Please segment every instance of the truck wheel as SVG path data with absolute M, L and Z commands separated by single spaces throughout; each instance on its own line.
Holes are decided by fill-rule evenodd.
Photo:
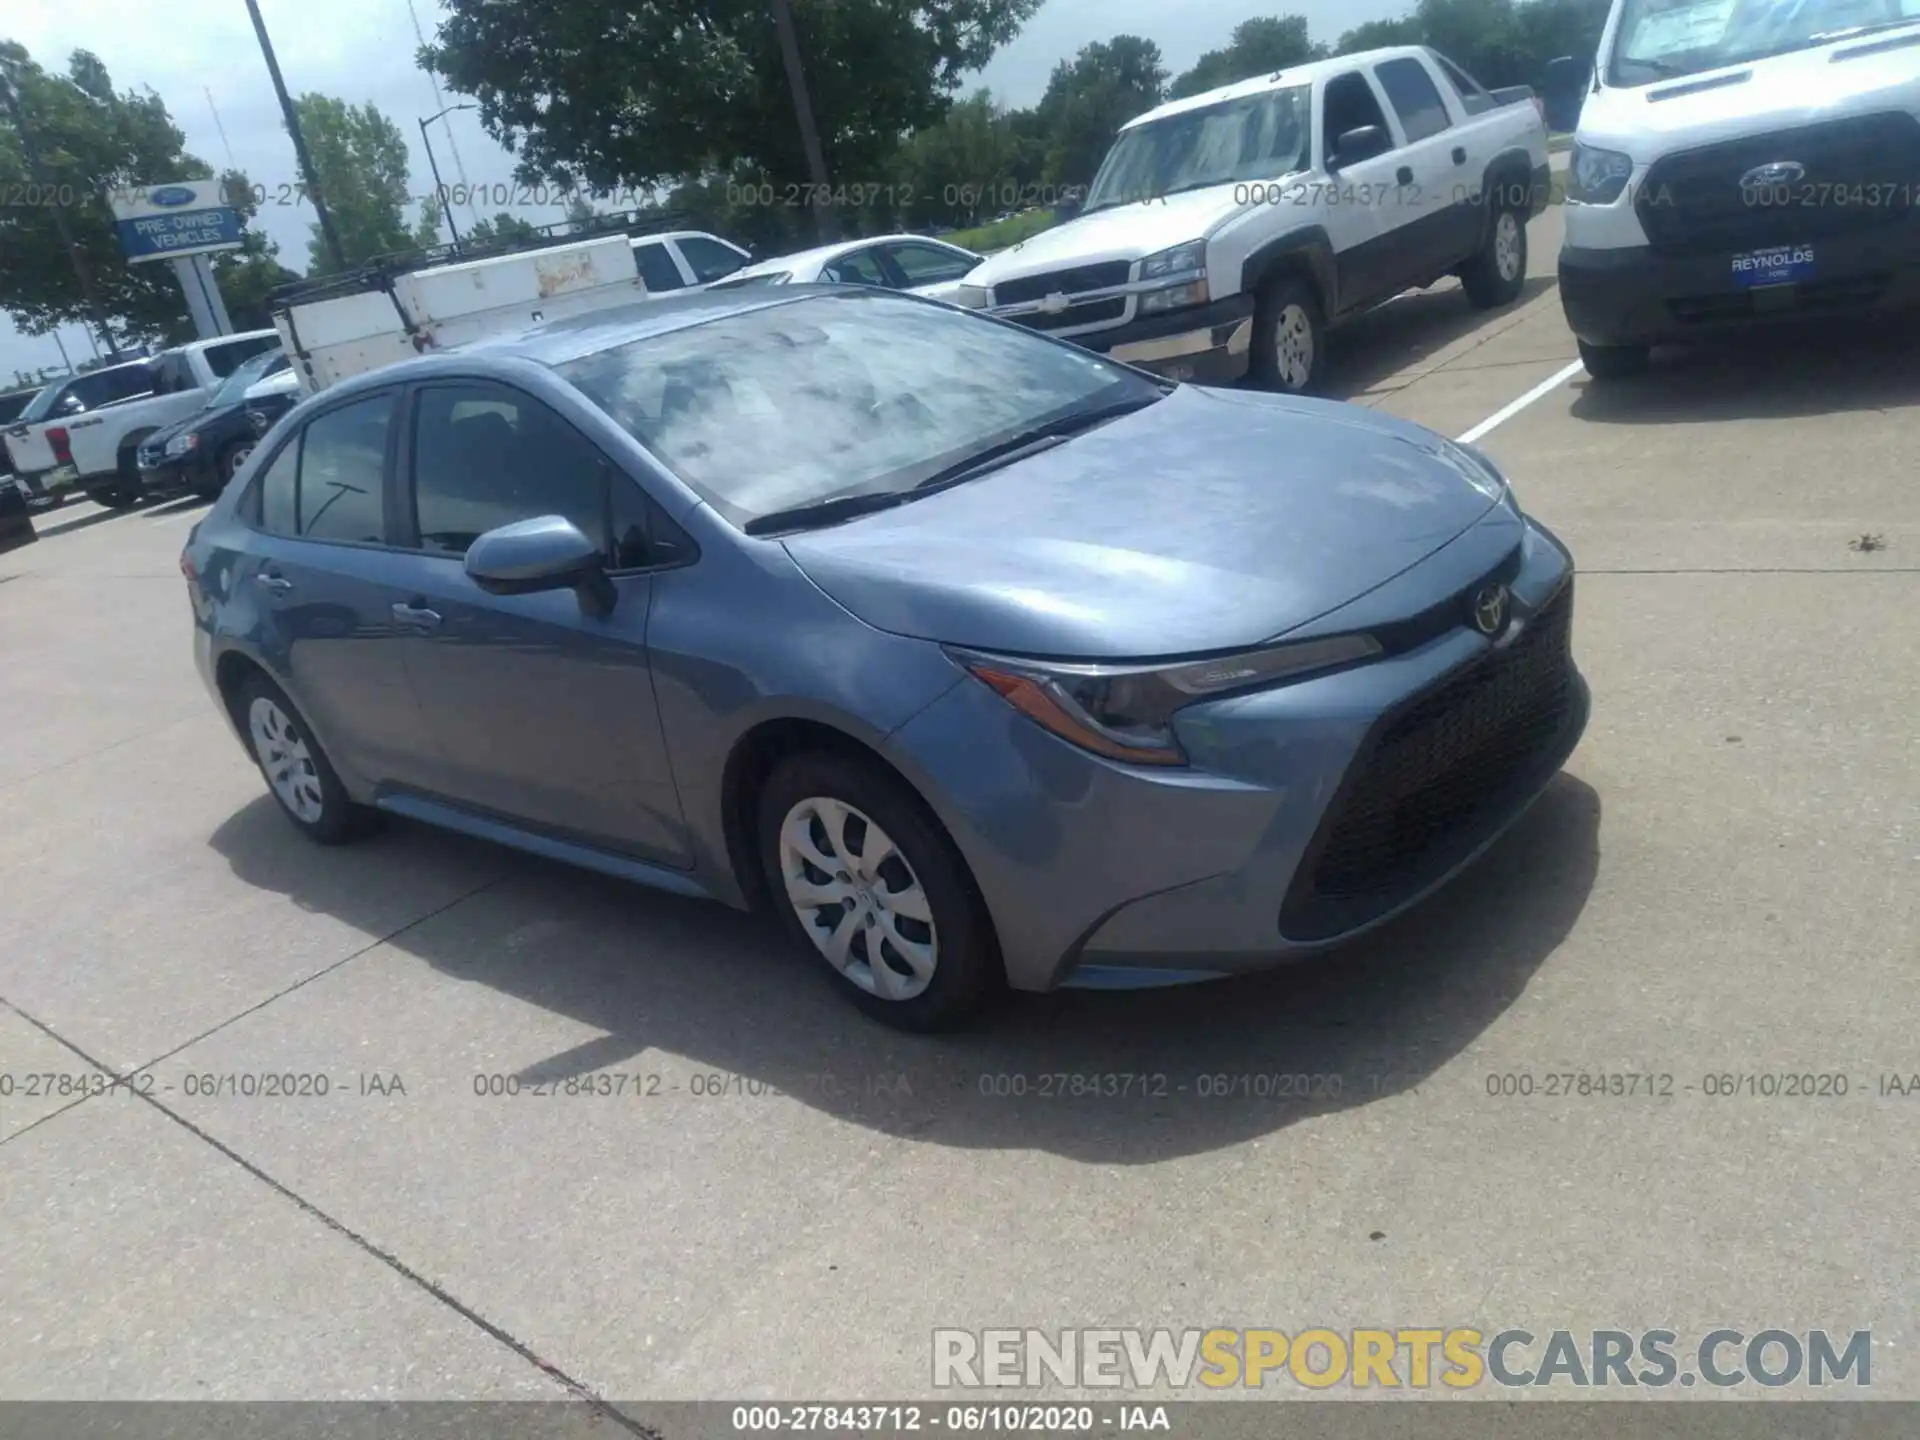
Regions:
M 1327 359 L 1326 326 L 1317 294 L 1308 282 L 1297 276 L 1280 276 L 1263 286 L 1256 309 L 1252 372 L 1254 380 L 1263 387 L 1289 394 L 1305 395 L 1318 393 L 1326 377 Z
M 90 487 L 85 491 L 89 498 L 110 509 L 117 510 L 127 509 L 138 503 L 142 495 L 136 485 L 132 490 L 118 483 L 106 486 Z
M 1493 212 L 1482 248 L 1459 273 L 1470 301 L 1478 308 L 1489 309 L 1505 306 L 1518 299 L 1525 285 L 1528 260 L 1526 217 L 1519 210 L 1503 207 Z
M 1580 340 L 1578 344 L 1579 355 L 1589 375 L 1595 380 L 1604 381 L 1628 378 L 1645 372 L 1649 362 L 1650 346 L 1643 344 L 1606 346 L 1592 345 Z

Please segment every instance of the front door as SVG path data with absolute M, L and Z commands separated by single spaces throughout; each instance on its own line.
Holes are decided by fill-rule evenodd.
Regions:
M 1398 138 L 1365 74 L 1358 69 L 1330 80 L 1323 91 L 1320 128 L 1327 180 L 1322 204 L 1317 206 L 1332 241 L 1338 272 L 1338 308 L 1343 312 L 1357 309 L 1404 287 L 1400 230 L 1413 176 L 1402 173 L 1407 163 L 1397 149 Z M 1341 136 L 1368 127 L 1376 127 L 1388 138 L 1389 152 L 1358 161 L 1341 155 L 1337 144 Z
M 617 538 L 630 534 L 645 497 L 590 441 L 530 395 L 492 382 L 454 382 L 423 387 L 414 394 L 407 463 L 414 544 L 398 621 L 416 634 L 406 653 L 414 689 L 436 740 L 440 766 L 428 789 L 459 804 L 581 841 L 611 846 L 663 863 L 685 864 L 688 848 L 655 701 L 645 639 L 652 584 L 642 557 L 625 552 Z M 484 593 L 464 572 L 464 552 L 479 535 L 503 524 L 560 514 L 603 543 L 618 598 L 610 613 L 594 614 L 572 590 L 503 597 Z

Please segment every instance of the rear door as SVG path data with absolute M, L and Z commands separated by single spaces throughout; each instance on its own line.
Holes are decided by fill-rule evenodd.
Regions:
M 407 596 L 392 583 L 399 558 L 390 550 L 388 480 L 398 439 L 397 390 L 385 390 L 322 410 L 279 444 L 241 499 L 238 516 L 257 532 L 235 580 L 259 617 L 263 647 L 275 660 L 292 696 L 337 764 L 373 784 L 418 785 L 431 768 L 433 742 L 410 685 L 403 654 L 411 633 L 397 626 L 393 607 Z
M 650 240 L 635 244 L 633 248 L 636 264 L 649 294 L 670 293 L 687 288 L 690 283 L 689 277 L 682 271 L 678 257 L 663 240 Z
M 1473 156 L 1457 123 L 1464 117 L 1449 108 L 1434 75 L 1419 58 L 1401 57 L 1375 65 L 1375 77 L 1399 123 L 1405 141 L 1401 154 L 1414 179 L 1400 209 L 1398 237 L 1408 284 L 1422 281 L 1470 256 L 1479 245 L 1479 212 L 1473 198 L 1477 191 L 1479 171 L 1472 168 Z
M 663 519 L 638 485 L 567 421 L 526 392 L 491 381 L 443 381 L 414 389 L 404 468 L 408 540 L 406 622 L 415 628 L 407 664 L 442 761 L 427 788 L 447 799 L 539 829 L 668 864 L 685 864 L 688 848 L 655 701 L 645 633 Z M 572 590 L 504 597 L 484 593 L 464 572 L 464 554 L 478 536 L 498 526 L 548 515 L 562 515 L 602 544 L 619 598 L 607 615 L 591 614 Z

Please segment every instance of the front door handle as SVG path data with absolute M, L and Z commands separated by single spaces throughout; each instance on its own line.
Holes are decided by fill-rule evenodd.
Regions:
M 1468 159 L 1468 153 L 1465 147 L 1455 147 L 1452 152 L 1452 157 L 1456 165 L 1463 165 L 1467 163 Z
M 1404 187 L 1413 185 L 1415 178 L 1414 170 L 1409 166 L 1403 166 L 1398 169 L 1397 176 L 1398 184 Z
M 272 574 L 263 574 L 257 577 L 259 585 L 264 589 L 277 596 L 286 594 L 294 588 L 292 582 L 278 575 Z
M 433 631 L 441 625 L 442 617 L 438 612 L 420 605 L 396 603 L 391 607 L 391 616 L 396 623 L 407 628 L 424 631 Z

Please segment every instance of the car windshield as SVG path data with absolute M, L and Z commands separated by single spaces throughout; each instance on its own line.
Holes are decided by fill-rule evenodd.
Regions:
M 257 355 L 237 368 L 217 389 L 207 403 L 207 410 L 228 408 L 239 403 L 249 387 L 287 367 L 288 359 L 283 351 L 271 351 Z
M 1613 85 L 1638 86 L 1780 54 L 1874 30 L 1920 21 L 1920 0 L 1627 0 L 1618 23 L 1609 69 Z
M 879 292 L 846 292 L 777 303 L 610 349 L 558 366 L 560 372 L 734 525 L 830 499 L 901 494 L 1035 427 L 1122 402 L 1150 403 L 1163 393 L 1152 381 L 1096 355 L 948 307 Z
M 1233 181 L 1278 178 L 1305 168 L 1310 130 L 1309 87 L 1292 86 L 1176 114 L 1124 131 L 1109 152 L 1088 193 L 1084 209 L 1090 211 Z
M 18 420 L 22 423 L 30 423 L 37 422 L 45 418 L 51 410 L 56 399 L 65 387 L 61 381 L 47 386 L 38 392 L 19 415 Z

